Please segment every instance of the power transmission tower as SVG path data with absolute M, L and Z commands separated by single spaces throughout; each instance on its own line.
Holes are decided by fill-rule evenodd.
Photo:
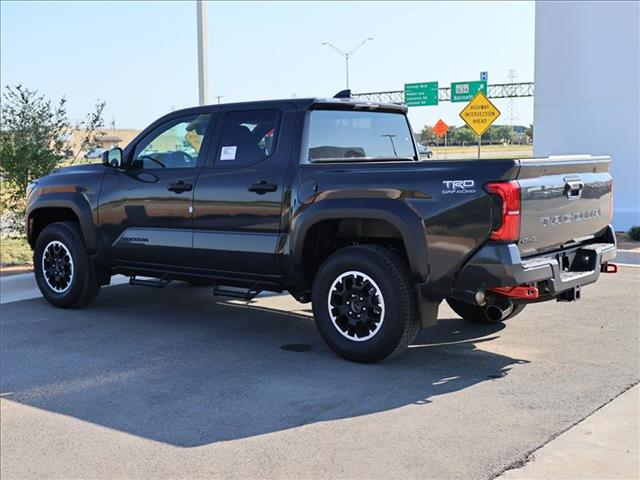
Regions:
M 508 103 L 508 107 L 507 120 L 509 125 L 513 127 L 515 124 L 517 119 L 517 115 L 515 101 L 513 97 L 509 97 Z M 506 84 L 515 84 L 517 81 L 517 75 L 515 69 L 509 69 L 507 75 Z

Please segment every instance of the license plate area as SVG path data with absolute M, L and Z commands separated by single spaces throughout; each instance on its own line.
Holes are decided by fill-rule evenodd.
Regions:
M 561 269 L 561 274 L 563 277 L 566 273 L 568 277 L 576 277 L 575 273 L 586 272 L 592 272 L 598 267 L 597 262 L 597 253 L 591 249 L 580 248 L 569 252 L 561 252 L 556 255 L 556 259 Z

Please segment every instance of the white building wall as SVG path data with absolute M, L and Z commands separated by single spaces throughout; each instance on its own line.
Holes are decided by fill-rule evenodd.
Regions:
M 614 178 L 614 228 L 619 231 L 626 231 L 631 225 L 640 225 L 640 1 L 617 2 L 609 1 L 575 2 L 537 1 L 536 6 L 534 127 L 534 155 L 539 156 L 588 153 L 595 155 L 606 154 L 612 157 L 612 174 Z

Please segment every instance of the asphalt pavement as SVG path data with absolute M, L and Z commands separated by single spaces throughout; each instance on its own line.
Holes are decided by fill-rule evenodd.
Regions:
M 422 331 L 410 349 L 402 355 L 375 365 L 353 364 L 333 355 L 323 344 L 313 325 L 310 308 L 286 296 L 261 297 L 251 302 L 215 301 L 209 288 L 196 288 L 177 282 L 162 290 L 122 285 L 104 288 L 94 305 L 82 310 L 57 310 L 38 297 L 1 305 L 0 386 L 1 393 L 0 474 L 3 480 L 15 478 L 451 478 L 491 479 L 512 467 L 521 465 L 531 454 L 639 382 L 640 268 L 622 267 L 617 275 L 603 275 L 598 284 L 584 288 L 581 302 L 566 304 L 551 302 L 532 305 L 506 325 L 480 326 L 466 323 L 443 305 L 438 326 Z

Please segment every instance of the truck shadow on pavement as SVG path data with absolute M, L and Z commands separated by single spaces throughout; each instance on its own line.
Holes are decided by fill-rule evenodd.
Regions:
M 476 345 L 493 340 L 503 325 L 473 325 L 458 319 L 442 319 L 437 326 L 421 332 L 411 348 L 401 356 L 373 365 L 354 364 L 337 357 L 323 344 L 305 307 L 277 296 L 255 302 L 255 307 L 241 308 L 228 302 L 216 303 L 209 290 L 177 284 L 160 291 L 136 287 L 121 286 L 104 289 L 95 304 L 83 310 L 59 310 L 38 299 L 2 305 L 0 375 L 3 398 L 175 446 L 190 447 L 255 436 L 320 422 L 361 416 L 417 404 L 429 415 L 429 403 L 433 398 L 505 376 L 512 365 L 527 362 L 481 350 Z M 310 345 L 311 349 L 305 352 L 284 351 L 280 346 L 293 343 Z

